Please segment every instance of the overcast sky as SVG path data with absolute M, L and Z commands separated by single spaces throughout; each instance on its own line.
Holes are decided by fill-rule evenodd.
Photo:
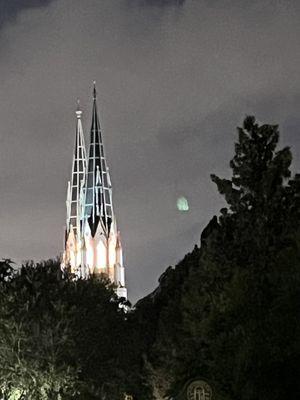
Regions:
M 62 252 L 67 182 L 70 178 L 75 129 L 75 112 L 77 96 L 81 100 L 86 141 L 88 142 L 92 104 L 91 93 L 93 80 L 97 80 L 98 98 L 104 141 L 113 184 L 113 200 L 124 247 L 129 297 L 134 301 L 149 292 L 156 286 L 159 275 L 169 266 L 177 262 L 198 243 L 201 231 L 224 204 L 209 176 L 211 172 L 230 177 L 228 165 L 233 153 L 236 129 L 246 114 L 254 114 L 262 123 L 280 123 L 282 145 L 291 145 L 294 158 L 294 169 L 299 171 L 300 161 L 299 131 L 300 121 L 300 2 L 289 0 L 242 1 L 234 0 L 52 0 L 0 0 L 0 223 L 0 256 L 21 260 L 31 259 L 38 260 L 53 257 Z M 176 199 L 182 195 L 188 198 L 190 212 L 180 213 L 176 208 Z

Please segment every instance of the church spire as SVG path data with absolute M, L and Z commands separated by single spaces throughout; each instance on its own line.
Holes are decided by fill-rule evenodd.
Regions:
M 113 217 L 112 197 L 112 193 L 110 177 L 105 155 L 97 107 L 97 94 L 95 82 L 94 81 L 93 94 L 93 102 L 92 119 L 90 135 L 90 143 L 88 156 L 88 160 L 86 184 L 85 217 L 88 221 L 92 236 L 94 237 L 100 223 L 104 233 L 108 238 Z
M 123 264 L 123 254 L 120 236 L 117 226 L 117 222 L 113 211 L 112 198 L 112 190 L 109 169 L 107 165 L 98 114 L 97 105 L 97 90 L 94 82 L 92 116 L 89 151 L 87 161 L 84 143 L 84 139 L 81 120 L 82 114 L 79 103 L 76 112 L 77 123 L 76 127 L 75 148 L 73 156 L 72 176 L 68 186 L 67 205 L 67 226 L 64 252 L 62 265 L 69 265 L 75 274 L 84 278 L 93 273 L 105 273 L 116 286 L 116 292 L 119 297 L 127 297 L 127 290 L 125 286 L 125 270 Z
M 68 186 L 67 209 L 67 231 L 69 232 L 72 226 L 75 235 L 79 237 L 81 233 L 82 217 L 83 195 L 82 191 L 85 179 L 86 169 L 86 154 L 84 138 L 81 118 L 82 116 L 82 112 L 80 108 L 80 104 L 78 99 L 76 114 L 77 119 L 76 126 L 75 145 L 73 157 L 71 180 Z

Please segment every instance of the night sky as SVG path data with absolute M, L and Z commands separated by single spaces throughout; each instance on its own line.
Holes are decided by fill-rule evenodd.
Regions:
M 81 100 L 86 141 L 88 142 L 91 117 L 93 79 L 97 81 L 98 99 L 104 141 L 112 178 L 114 206 L 123 241 L 129 298 L 134 301 L 156 287 L 159 275 L 169 266 L 177 262 L 198 243 L 201 231 L 224 204 L 209 176 L 211 172 L 229 178 L 229 161 L 233 156 L 236 128 L 247 114 L 254 114 L 261 123 L 279 123 L 281 132 L 281 145 L 291 145 L 294 158 L 293 169 L 299 171 L 300 161 L 299 131 L 300 119 L 300 2 L 296 0 L 225 1 L 221 0 L 150 0 L 0 0 L 0 205 L 0 256 L 12 258 L 18 262 L 29 259 L 39 260 L 57 256 L 62 252 L 67 182 L 70 178 L 75 132 L 75 110 L 77 97 Z M 181 213 L 175 204 L 182 195 L 188 200 L 189 210 Z

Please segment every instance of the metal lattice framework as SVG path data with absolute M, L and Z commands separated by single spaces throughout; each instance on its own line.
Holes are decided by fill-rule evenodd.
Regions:
M 82 112 L 79 108 L 79 103 L 76 111 L 77 121 L 75 143 L 75 147 L 73 157 L 71 181 L 68 184 L 67 207 L 67 231 L 69 232 L 72 226 L 75 235 L 79 237 L 82 232 L 82 219 L 83 193 L 83 189 L 86 177 L 86 151 L 81 118 Z
M 85 189 L 85 195 L 84 218 L 88 221 L 91 231 L 93 237 L 96 232 L 99 222 L 102 226 L 104 232 L 108 237 L 113 217 L 112 192 L 111 182 L 108 168 L 105 156 L 103 143 L 97 109 L 96 94 L 96 89 L 94 85 L 93 96 L 93 104 L 92 121 L 88 160 Z

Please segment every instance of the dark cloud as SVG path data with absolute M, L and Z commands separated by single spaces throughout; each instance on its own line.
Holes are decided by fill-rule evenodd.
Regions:
M 54 0 L 0 0 L 0 29 L 3 24 L 16 20 L 17 16 L 18 16 L 19 12 L 25 9 L 35 8 L 47 6 L 47 5 Z
M 182 6 L 185 2 L 185 0 L 142 0 L 142 3 L 149 5 L 155 5 L 163 7 L 164 6 Z
M 187 1 L 185 0 L 127 0 L 128 4 L 128 5 L 149 6 L 165 7 L 170 6 L 181 6 Z

